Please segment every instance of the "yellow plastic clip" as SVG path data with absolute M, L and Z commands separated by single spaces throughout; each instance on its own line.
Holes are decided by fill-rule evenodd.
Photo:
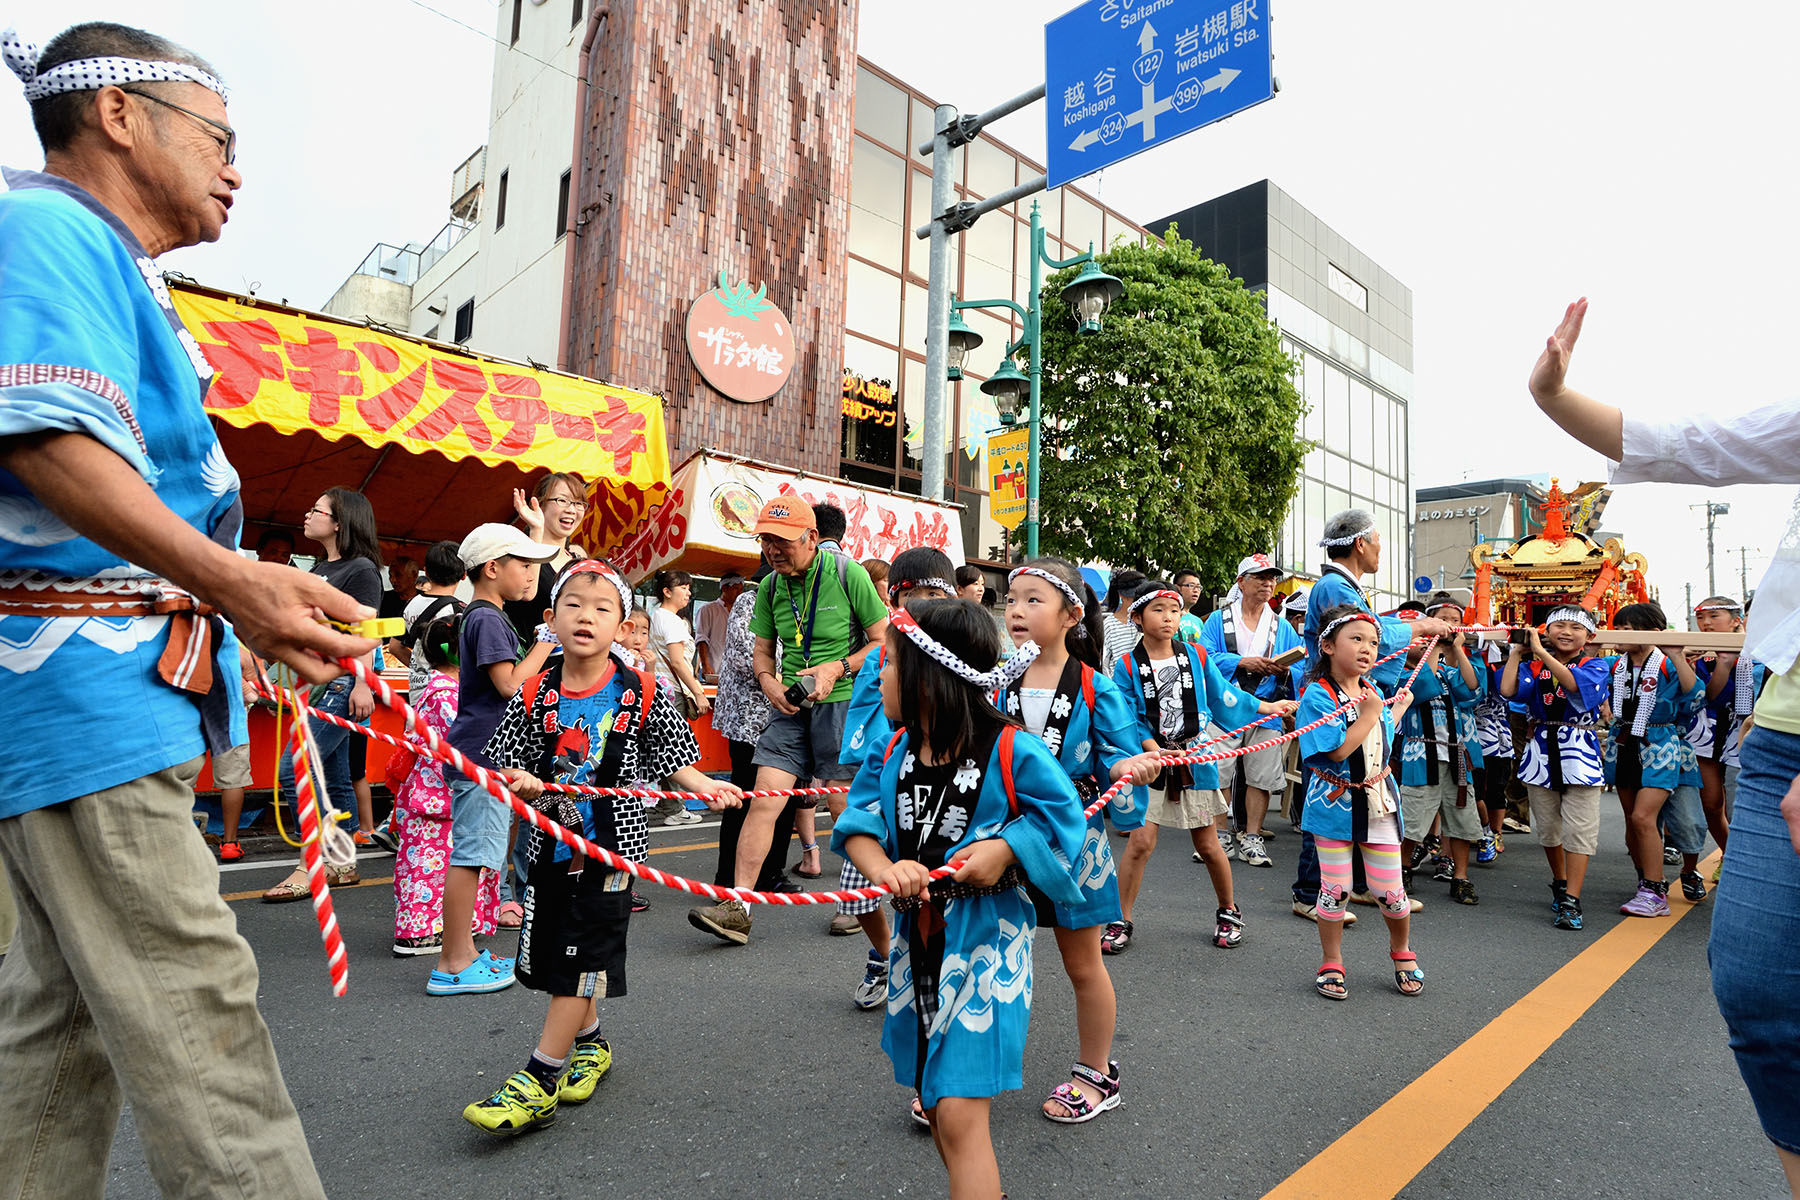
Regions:
M 325 622 L 337 630 L 353 635 L 380 641 L 403 636 L 406 631 L 404 618 L 376 618 L 358 622 L 343 622 L 324 617 Z

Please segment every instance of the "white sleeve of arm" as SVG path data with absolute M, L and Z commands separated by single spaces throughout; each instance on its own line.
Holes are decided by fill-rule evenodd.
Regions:
M 1648 422 L 1626 414 L 1623 419 L 1623 458 L 1611 468 L 1611 482 L 1616 485 L 1648 481 L 1715 486 L 1742 484 L 1800 483 L 1800 402 L 1780 401 L 1747 412 L 1719 417 L 1703 413 L 1669 423 Z

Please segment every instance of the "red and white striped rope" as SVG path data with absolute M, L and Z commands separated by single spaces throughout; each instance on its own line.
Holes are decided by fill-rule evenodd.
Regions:
M 297 719 L 289 736 L 294 768 L 296 808 L 300 822 L 302 863 L 307 877 L 310 897 L 325 949 L 333 994 L 340 997 L 347 995 L 348 977 L 347 954 L 337 920 L 327 878 L 324 848 L 324 829 L 319 812 L 320 806 L 315 789 L 315 755 L 307 721 Z

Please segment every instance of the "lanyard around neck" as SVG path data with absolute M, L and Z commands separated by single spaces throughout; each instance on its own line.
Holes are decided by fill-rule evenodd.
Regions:
M 812 566 L 813 583 L 804 615 L 795 600 L 791 579 L 787 577 L 786 593 L 795 624 L 794 644 L 802 659 L 803 665 L 810 666 L 810 655 L 822 576 L 821 554 L 815 554 Z

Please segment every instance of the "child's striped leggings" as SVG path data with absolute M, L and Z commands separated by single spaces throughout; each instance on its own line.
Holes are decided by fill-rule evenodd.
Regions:
M 1346 899 L 1352 880 L 1352 850 L 1358 844 L 1315 836 L 1321 880 L 1316 912 L 1320 920 L 1343 921 Z M 1410 915 L 1410 904 L 1402 882 L 1399 845 L 1360 843 L 1367 884 L 1387 917 L 1393 918 Z

